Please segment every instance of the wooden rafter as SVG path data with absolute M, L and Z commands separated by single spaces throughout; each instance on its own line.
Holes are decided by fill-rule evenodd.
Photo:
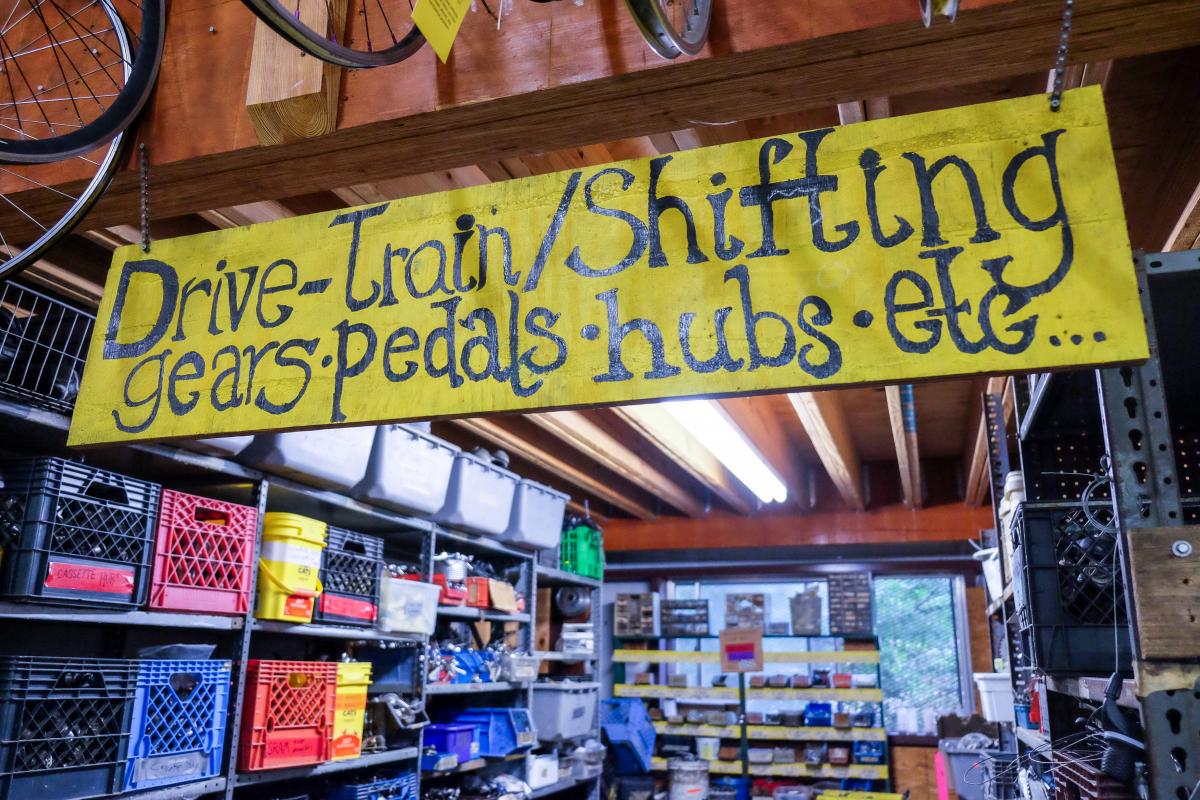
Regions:
M 821 462 L 845 504 L 852 509 L 860 511 L 866 509 L 862 485 L 860 460 L 851 437 L 847 420 L 837 392 L 800 392 L 788 394 L 789 398 L 818 455 Z
M 903 400 L 901 387 L 894 385 L 885 386 L 885 392 L 893 440 L 895 446 L 902 489 L 906 504 L 911 508 L 919 508 L 922 504 L 922 477 L 915 414 L 915 409 L 905 409 Z
M 805 466 L 790 437 L 769 403 L 762 397 L 723 398 L 720 402 L 725 412 L 778 475 L 788 489 L 787 505 L 794 507 L 807 507 L 807 484 L 805 478 Z

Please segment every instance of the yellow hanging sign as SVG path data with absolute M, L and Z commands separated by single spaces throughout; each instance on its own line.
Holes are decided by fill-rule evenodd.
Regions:
M 623 403 L 680 396 L 733 394 L 1132 362 L 1146 358 L 1147 345 L 1103 102 L 1098 87 L 1068 92 L 1057 114 L 1038 96 L 699 149 L 156 242 L 148 255 L 133 245 L 116 251 L 73 420 L 69 443 L 81 445 Z

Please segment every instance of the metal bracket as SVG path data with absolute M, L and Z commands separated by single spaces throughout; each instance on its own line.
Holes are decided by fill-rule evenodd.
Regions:
M 1159 679 L 1143 680 L 1147 668 L 1162 673 L 1163 679 L 1171 674 L 1186 680 L 1170 681 L 1179 687 L 1149 691 L 1142 699 L 1142 714 L 1146 740 L 1146 759 L 1151 778 L 1151 796 L 1156 798 L 1177 800 L 1196 796 L 1200 780 L 1200 706 L 1200 668 L 1195 665 L 1175 665 L 1166 668 L 1143 664 L 1139 670 L 1139 689 L 1143 683 L 1162 683 Z
M 1010 470 L 1010 463 L 1003 405 L 1003 393 L 992 393 L 983 395 L 987 445 L 989 460 L 989 473 L 993 503 L 997 508 L 1004 495 L 1004 482 Z

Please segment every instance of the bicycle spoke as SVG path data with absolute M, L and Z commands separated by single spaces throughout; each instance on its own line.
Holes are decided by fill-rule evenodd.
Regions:
M 12 63 L 16 68 L 21 80 L 33 96 L 34 90 L 23 70 L 18 60 L 13 59 Z M 6 49 L 10 54 L 11 52 L 2 32 L 0 34 L 0 61 L 7 61 L 7 58 L 3 58 L 3 54 Z M 40 103 L 38 103 L 38 110 L 53 133 L 53 126 Z M 15 100 L 15 91 L 13 94 Z
M 29 214 L 16 203 L 9 198 L 6 194 L 0 193 L 0 199 L 2 199 L 28 219 L 44 231 L 48 228 L 41 223 Z
M 384 24 L 392 40 L 392 44 L 395 45 L 399 43 L 392 28 L 383 5 L 382 0 L 376 0 L 376 3 L 379 7 L 381 16 L 382 16 Z
M 74 94 L 69 85 L 69 80 L 62 62 L 62 57 L 66 57 L 69 63 L 74 65 L 69 56 L 61 47 L 56 46 L 52 50 L 56 62 L 64 80 L 68 82 L 67 91 L 77 119 L 82 122 L 83 118 Z M 38 17 L 47 29 L 47 36 L 53 45 L 56 40 L 49 28 L 44 15 L 41 11 L 41 0 L 38 0 L 36 8 Z M 85 88 L 91 93 L 90 86 L 85 82 Z
M 70 200 L 74 200 L 78 198 L 59 189 L 36 180 L 28 176 L 0 166 L 0 172 L 6 173 L 40 188 L 45 189 Z
M 56 90 L 67 85 L 63 82 L 55 85 L 47 87 L 40 92 L 36 93 L 35 96 L 40 96 Z M 2 102 L 4 101 L 0 101 L 0 111 L 7 105 L 12 105 L 16 103 L 27 104 L 35 101 L 32 99 L 27 100 Z M 54 102 L 55 98 L 47 98 L 39 102 Z M 124 62 L 116 62 L 112 64 L 102 66 L 113 67 Z M 84 74 L 91 75 L 103 70 L 99 69 Z M 113 94 L 99 95 L 105 97 L 115 97 L 119 94 Z

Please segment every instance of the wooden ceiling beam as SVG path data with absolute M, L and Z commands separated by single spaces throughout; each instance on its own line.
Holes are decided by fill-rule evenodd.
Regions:
M 546 150 L 687 129 L 695 120 L 726 121 L 808 110 L 866 97 L 936 89 L 1036 71 L 1052 61 L 1061 22 L 1062 0 L 991 1 L 960 14 L 955 25 L 920 27 L 912 0 L 875 0 L 869 14 L 836 0 L 818 0 L 797 6 L 795 24 L 763 25 L 756 0 L 729 0 L 721 55 L 662 64 L 644 58 L 644 44 L 637 44 L 639 57 L 614 58 L 599 3 L 577 8 L 526 8 L 522 16 L 528 36 L 506 36 L 505 58 L 520 70 L 488 68 L 495 46 L 473 46 L 472 37 L 495 34 L 468 26 L 450 65 L 440 66 L 428 51 L 405 63 L 402 82 L 389 70 L 364 70 L 347 74 L 337 132 L 289 144 L 259 146 L 241 103 L 254 21 L 235 0 L 180 0 L 172 9 L 173 26 L 156 95 L 139 133 L 149 144 L 157 212 L 168 217 L 211 208 L 216 200 L 231 205 L 304 194 L 362 180 L 374 181 L 520 156 L 535 146 Z M 1193 0 L 1091 0 L 1075 9 L 1069 58 L 1089 62 L 1181 48 L 1200 43 L 1200 5 Z M 93 212 L 94 225 L 106 227 L 137 218 L 139 183 L 136 170 L 125 169 Z M 19 193 L 0 187 L 35 216 L 50 207 L 53 199 L 36 187 Z M 195 80 L 195 41 L 211 41 L 214 22 L 221 35 L 219 46 L 205 47 L 209 62 L 204 81 Z M 549 27 L 547 14 L 572 14 L 573 24 Z M 0 224 L 20 215 L 6 209 Z M 581 41 L 579 31 L 597 31 Z
M 722 398 L 719 402 L 725 412 L 780 478 L 787 487 L 788 495 L 785 505 L 801 509 L 809 507 L 805 465 L 788 432 L 765 397 Z
M 907 387 L 908 397 L 907 408 L 901 387 L 896 385 L 889 385 L 884 388 L 905 504 L 912 508 L 921 508 L 923 491 L 915 407 L 912 406 L 911 385 Z
M 563 457 L 538 444 L 525 432 L 515 431 L 499 417 L 455 419 L 452 424 L 491 444 L 529 461 L 542 466 L 560 476 L 562 480 L 606 502 L 638 519 L 650 519 L 656 516 L 653 509 L 617 490 L 605 476 L 594 473 L 575 459 Z
M 866 509 L 862 484 L 861 463 L 853 442 L 839 395 L 833 391 L 795 392 L 788 395 L 790 401 L 817 452 L 820 460 L 842 499 L 849 508 L 859 511 Z
M 691 517 L 703 516 L 706 512 L 703 503 L 669 477 L 642 458 L 618 439 L 610 434 L 581 411 L 568 410 L 525 415 L 529 421 L 551 433 L 587 458 L 598 463 L 662 499 L 664 503 Z
M 732 472 L 660 405 L 651 403 L 628 406 L 618 406 L 611 410 L 645 439 L 660 450 L 684 471 L 707 488 L 713 495 L 738 512 L 748 514 L 757 508 L 757 500 Z

